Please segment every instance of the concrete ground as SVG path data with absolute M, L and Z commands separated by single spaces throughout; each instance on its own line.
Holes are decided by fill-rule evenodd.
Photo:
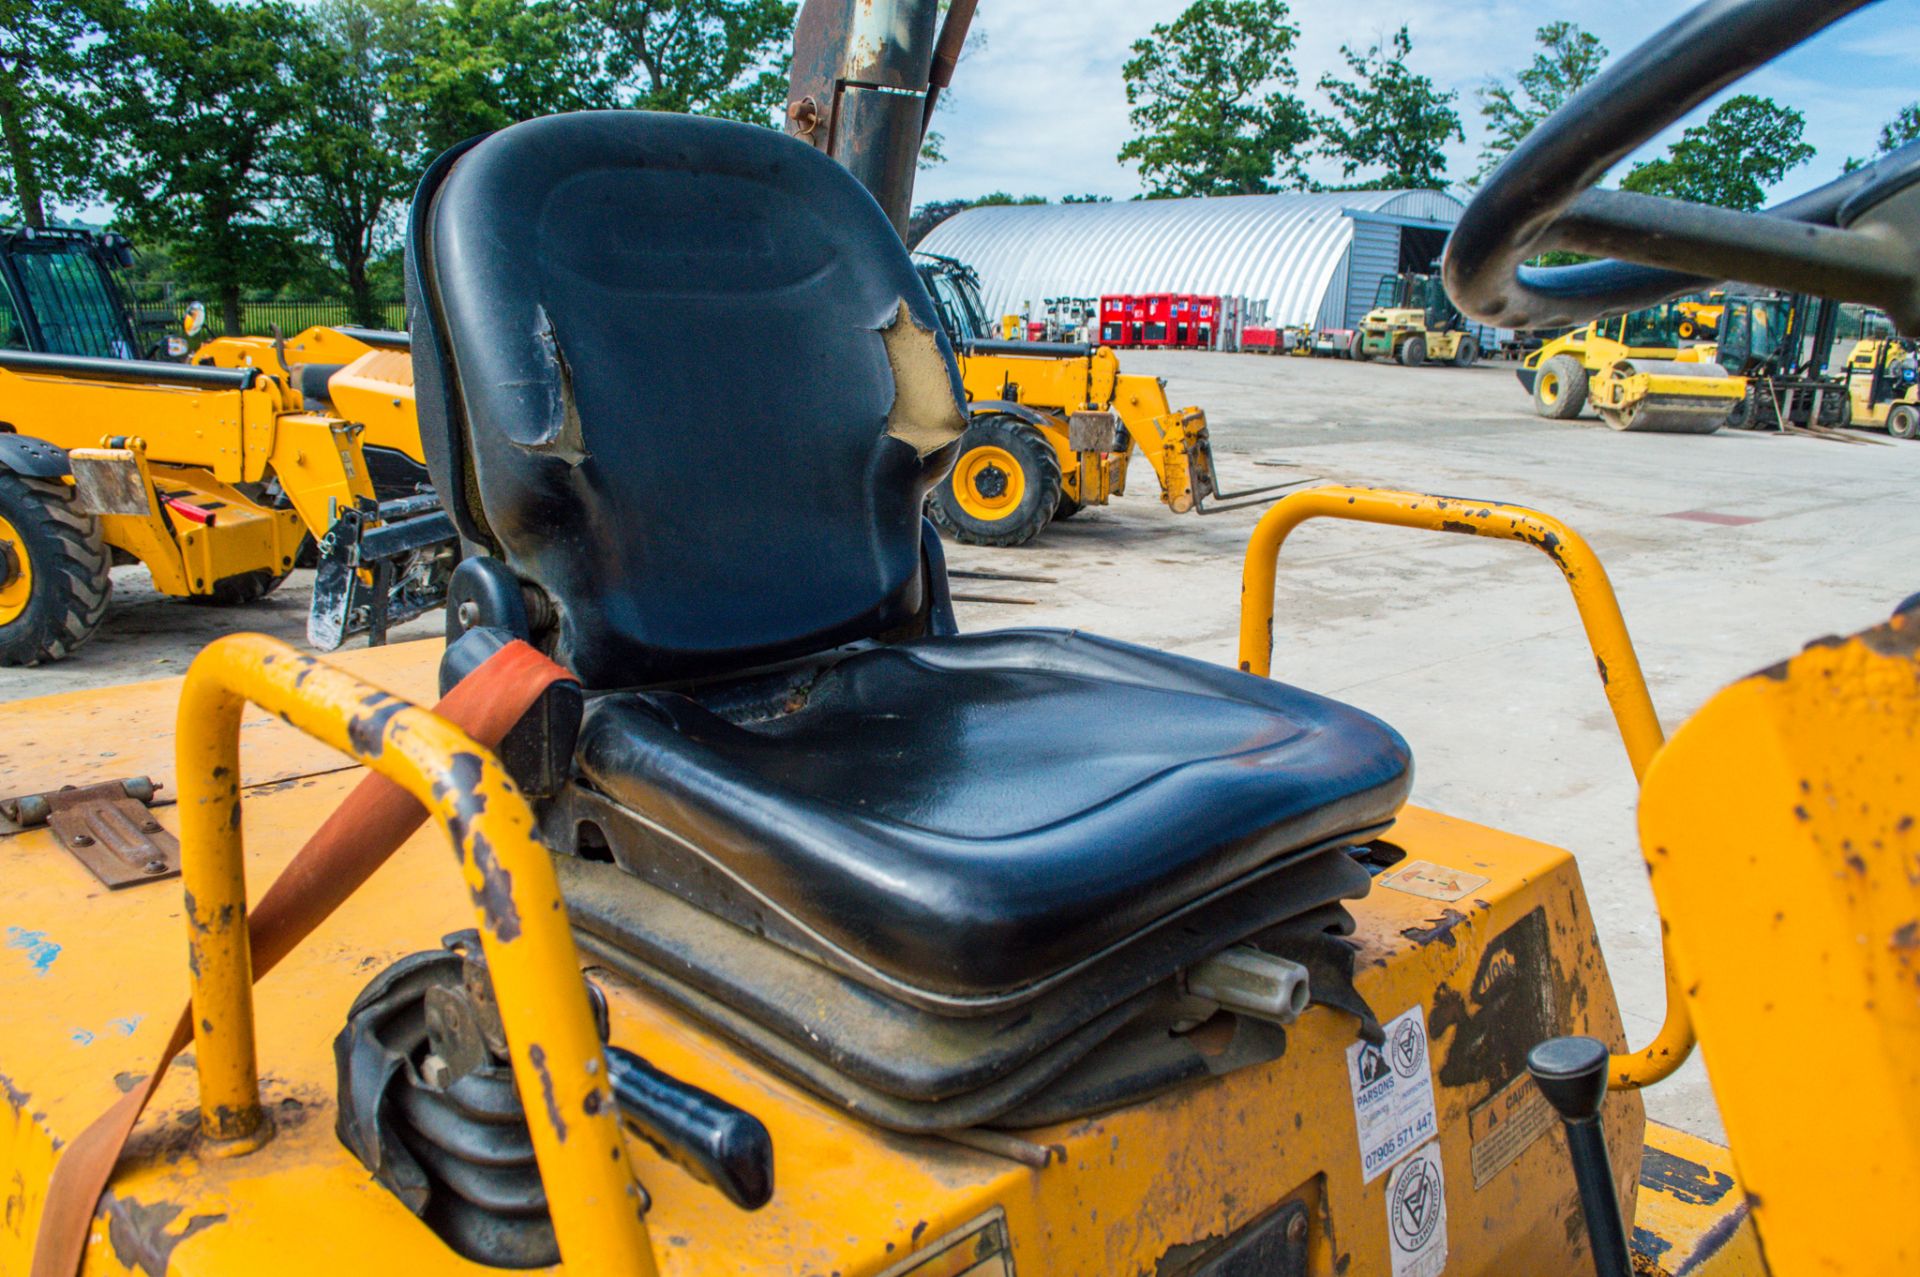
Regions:
M 1551 423 L 1535 418 L 1506 363 L 1462 370 L 1248 356 L 1129 353 L 1125 367 L 1166 377 L 1174 402 L 1207 409 L 1225 482 L 1231 488 L 1298 478 L 1399 487 L 1526 504 L 1562 518 L 1590 539 L 1610 572 L 1663 720 L 1672 729 L 1723 684 L 1792 653 L 1812 637 L 1869 626 L 1920 585 L 1920 444 L 1839 442 L 1728 432 L 1710 436 L 1617 435 L 1594 422 Z M 1316 520 L 1292 535 L 1281 558 L 1274 675 L 1353 703 L 1396 725 L 1414 746 L 1420 804 L 1570 848 L 1578 856 L 1631 1037 L 1643 1043 L 1657 1027 L 1662 1004 L 1657 920 L 1634 840 L 1634 783 L 1564 584 L 1543 555 L 1514 544 Z M 1256 511 L 1175 517 L 1156 501 L 1151 470 L 1136 462 L 1131 493 L 1107 508 L 1086 511 L 1018 551 L 949 546 L 952 568 L 1053 576 L 1057 585 L 957 579 L 955 590 L 1032 602 L 960 604 L 963 628 L 1064 624 L 1230 664 L 1235 658 L 1241 557 Z M 0 700 L 177 673 L 208 638 L 229 629 L 256 629 L 300 640 L 311 574 L 301 573 L 265 604 L 225 611 L 183 606 L 155 595 L 138 568 L 116 571 L 115 603 L 97 639 L 72 660 L 46 669 L 0 671 Z M 1651 1115 L 1712 1138 L 1720 1131 L 1699 1061 L 1646 1096 Z M 439 633 L 437 614 L 398 630 L 397 639 Z M 1733 526 L 1673 517 L 1691 511 L 1756 520 Z

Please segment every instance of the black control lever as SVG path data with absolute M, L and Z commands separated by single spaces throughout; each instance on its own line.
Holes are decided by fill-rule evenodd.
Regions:
M 1539 1089 L 1563 1121 L 1597 1277 L 1631 1277 L 1632 1265 L 1599 1115 L 1607 1089 L 1608 1050 L 1603 1043 L 1588 1037 L 1561 1037 L 1536 1045 L 1528 1056 L 1528 1069 Z
M 735 1205 L 754 1211 L 767 1203 L 773 1194 L 773 1148 L 769 1133 L 757 1117 L 707 1092 L 664 1073 L 638 1055 L 617 1047 L 606 1047 L 612 1093 L 625 1124 L 658 1153 L 702 1183 L 718 1188 Z

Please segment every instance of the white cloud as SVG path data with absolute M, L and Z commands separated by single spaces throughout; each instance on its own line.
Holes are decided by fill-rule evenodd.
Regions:
M 949 162 L 920 176 L 917 199 L 965 198 L 997 190 L 1053 196 L 1090 192 L 1125 198 L 1142 190 L 1137 174 L 1114 158 L 1130 131 L 1120 70 L 1132 42 L 1180 13 L 1187 0 L 984 0 L 975 22 L 986 35 L 985 47 L 961 64 L 950 107 L 938 116 Z M 1305 98 L 1317 108 L 1326 104 L 1314 86 L 1322 73 L 1344 71 L 1339 46 L 1365 47 L 1406 22 L 1414 39 L 1413 67 L 1458 94 L 1468 141 L 1450 148 L 1450 171 L 1458 178 L 1474 172 L 1482 138 L 1476 93 L 1492 77 L 1510 78 L 1534 54 L 1534 29 L 1559 17 L 1586 25 L 1618 56 L 1679 15 L 1671 0 L 1616 0 L 1599 12 L 1589 5 L 1508 0 L 1441 6 L 1398 0 L 1295 1 L 1295 18 L 1302 31 L 1295 63 Z M 1726 90 L 1637 154 L 1656 154 L 1725 95 L 1749 91 L 1769 95 L 1807 114 L 1807 138 L 1821 154 L 1773 193 L 1777 198 L 1796 194 L 1836 174 L 1845 155 L 1868 153 L 1881 124 L 1917 95 L 1911 42 L 1900 37 L 1920 14 L 1920 0 L 1886 0 L 1823 35 L 1816 44 Z M 1333 180 L 1338 170 L 1317 161 L 1315 175 Z

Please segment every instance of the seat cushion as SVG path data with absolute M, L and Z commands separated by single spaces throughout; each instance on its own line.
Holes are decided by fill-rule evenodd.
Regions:
M 862 650 L 827 668 L 772 717 L 730 722 L 679 692 L 622 693 L 597 699 L 583 728 L 578 760 L 586 779 L 836 952 L 916 988 L 965 999 L 1018 990 L 1092 958 L 1280 857 L 1389 823 L 1410 788 L 1410 754 L 1398 733 L 1369 715 L 1311 693 L 1201 662 L 1069 631 L 1022 630 L 928 639 Z

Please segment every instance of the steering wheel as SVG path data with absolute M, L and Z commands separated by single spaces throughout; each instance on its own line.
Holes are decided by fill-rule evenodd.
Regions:
M 1903 334 L 1920 334 L 1920 142 L 1911 143 L 1868 166 L 1760 213 L 1745 213 L 1641 194 L 1592 189 L 1611 167 L 1717 91 L 1873 0 L 1707 0 L 1606 69 L 1524 139 L 1475 196 L 1450 236 L 1443 266 L 1445 287 L 1461 310 L 1477 321 L 1517 329 L 1573 326 L 1600 316 L 1646 307 L 1723 279 L 1875 306 L 1886 311 Z M 1593 254 L 1610 259 L 1548 269 L 1523 263 L 1551 249 Z

